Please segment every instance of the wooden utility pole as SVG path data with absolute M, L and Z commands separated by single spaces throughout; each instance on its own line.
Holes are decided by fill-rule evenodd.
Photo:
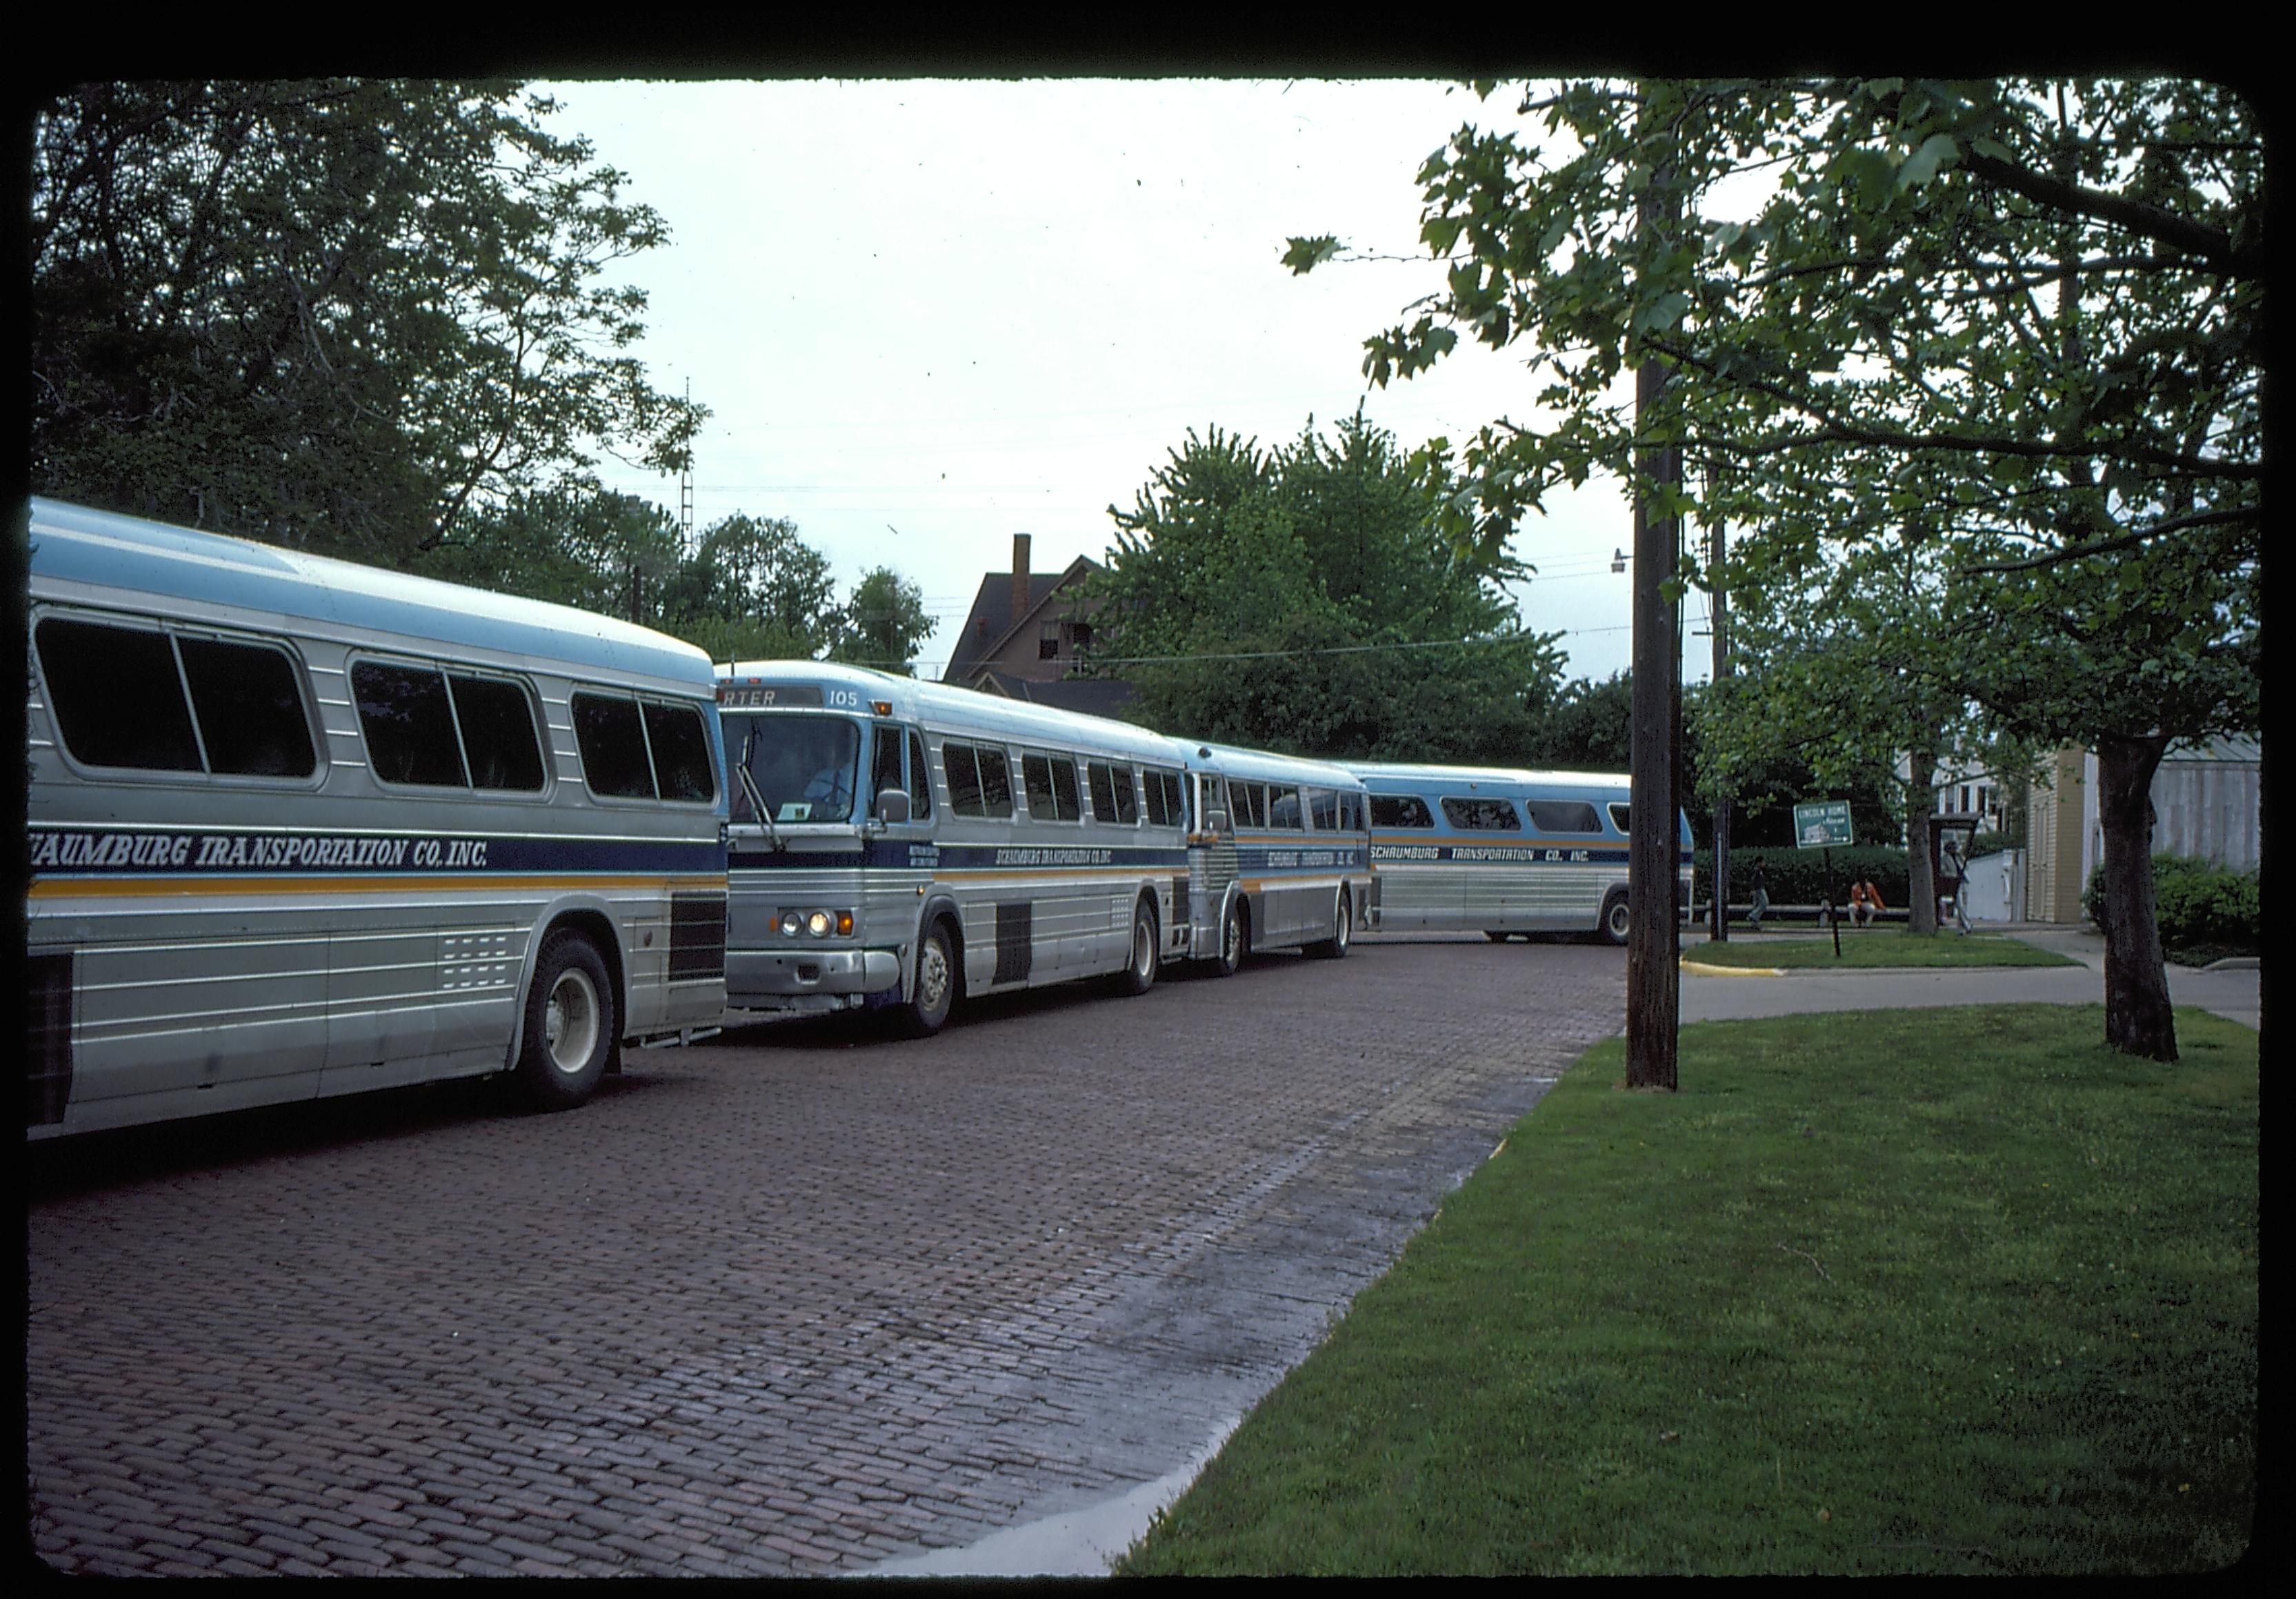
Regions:
M 1734 796 L 1726 791 L 1717 798 L 1714 812 L 1711 880 L 1710 936 L 1716 941 L 1727 941 L 1731 827 Z M 1718 515 L 1709 529 L 1709 560 L 1711 601 L 1711 682 L 1718 689 L 1729 672 L 1726 640 L 1727 614 L 1726 590 L 1721 577 L 1726 544 L 1724 525 Z
M 1636 370 L 1636 469 L 1640 486 L 1635 508 L 1632 576 L 1632 701 L 1627 1004 L 1628 1086 L 1676 1089 L 1679 988 L 1677 914 L 1678 802 L 1676 791 L 1679 699 L 1678 601 L 1668 597 L 1679 549 L 1679 518 L 1659 513 L 1652 496 L 1680 483 L 1680 448 L 1676 439 L 1653 440 L 1655 431 L 1672 433 L 1665 402 L 1666 372 L 1655 357 L 1645 352 Z M 1679 204 L 1672 194 L 1673 164 L 1658 161 L 1639 203 L 1637 227 L 1645 235 L 1673 233 Z

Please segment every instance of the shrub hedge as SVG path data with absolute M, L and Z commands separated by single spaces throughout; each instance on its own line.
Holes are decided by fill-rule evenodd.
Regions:
M 1794 849 L 1733 847 L 1730 863 L 1730 903 L 1743 904 L 1750 900 L 1751 865 L 1757 857 L 1765 864 L 1767 890 L 1773 905 L 1816 904 L 1825 898 L 1826 873 L 1823 851 Z M 1832 852 L 1835 904 L 1847 906 L 1850 883 L 1870 876 L 1889 908 L 1903 911 L 1909 902 L 1907 855 L 1903 848 L 1874 845 L 1838 849 Z M 1694 900 L 1702 904 L 1710 898 L 1714 867 L 1710 848 L 1693 850 Z
M 2164 854 L 2152 857 L 2157 923 L 2164 950 L 2172 957 L 2185 953 L 2209 955 L 2254 953 L 2261 948 L 2260 884 L 2253 873 L 2234 871 L 2206 858 Z M 2092 871 L 2081 898 L 2084 912 L 2100 924 L 2103 891 L 2103 866 L 2101 862 Z

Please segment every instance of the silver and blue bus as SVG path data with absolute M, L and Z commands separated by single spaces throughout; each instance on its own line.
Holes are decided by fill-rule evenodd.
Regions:
M 1173 742 L 1186 775 L 1190 808 L 1185 955 L 1231 975 L 1253 949 L 1303 948 L 1311 955 L 1334 959 L 1346 955 L 1355 931 L 1378 925 L 1365 785 L 1343 767 L 1309 759 L 1182 740 Z
M 726 808 L 711 666 L 704 652 L 647 629 L 570 610 L 35 497 L 29 509 L 27 878 L 28 1136 L 35 1138 L 469 1075 L 510 1072 L 537 1106 L 566 1109 L 586 1100 L 625 1045 L 682 1038 L 718 1024 L 725 1005 Z
M 795 1014 L 878 1009 L 913 1037 L 936 1033 L 964 998 L 1099 976 L 1136 995 L 1152 987 L 1166 957 L 1186 954 L 1186 790 L 1180 755 L 1169 741 L 1135 726 L 852 667 L 808 660 L 721 663 L 717 694 L 732 792 L 726 987 L 734 1011 Z
M 1614 944 L 1624 944 L 1630 930 L 1628 907 L 1629 779 L 1618 775 L 1349 761 L 1369 791 L 1372 854 L 1380 885 L 1381 926 L 1383 931 L 1481 931 L 1496 942 L 1519 933 L 1593 933 Z M 1692 842 L 1686 815 L 1678 814 L 1677 911 L 1685 913 L 1690 896 Z

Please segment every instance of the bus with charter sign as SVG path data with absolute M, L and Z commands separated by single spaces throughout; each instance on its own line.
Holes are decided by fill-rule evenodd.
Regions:
M 704 652 L 648 629 L 576 611 L 34 497 L 30 504 L 27 850 L 28 1136 L 34 1138 L 462 1076 L 508 1072 L 537 1107 L 567 1109 L 586 1100 L 626 1045 L 681 1039 L 718 1026 L 725 1006 L 726 816 L 711 666 Z
M 1495 941 L 1532 933 L 1588 932 L 1620 946 L 1628 939 L 1629 779 L 1618 775 L 1384 763 L 1347 762 L 1369 790 L 1373 859 L 1380 881 L 1382 928 L 1388 931 L 1480 931 Z M 1691 895 L 1692 841 L 1686 816 L 1677 812 L 1677 910 L 1686 915 Z
M 1125 994 L 1148 989 L 1166 958 L 1187 954 L 1184 891 L 1189 870 L 1179 753 L 1171 742 L 1135 726 L 854 667 L 806 660 L 720 664 L 718 698 L 732 791 L 727 1001 L 737 1011 L 790 1013 L 880 1010 L 914 1037 L 938 1032 L 964 997 L 1088 978 L 1109 978 Z

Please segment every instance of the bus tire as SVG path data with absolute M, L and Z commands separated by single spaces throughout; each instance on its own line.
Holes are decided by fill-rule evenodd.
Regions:
M 1513 936 L 1510 932 L 1500 931 L 1484 930 L 1484 935 L 1488 940 L 1496 944 L 1503 944 L 1508 941 Z
M 1136 903 L 1128 964 L 1116 980 L 1119 991 L 1127 996 L 1136 996 L 1146 992 L 1156 980 L 1160 963 L 1160 925 L 1153 904 L 1145 895 Z
M 521 1094 L 534 1109 L 555 1112 L 578 1107 L 591 1096 L 614 1054 L 618 1040 L 615 994 L 604 961 L 586 934 L 563 929 L 549 937 L 541 949 L 527 998 L 521 1052 L 515 1075 Z
M 1351 896 L 1343 886 L 1336 895 L 1333 932 L 1332 938 L 1306 946 L 1304 953 L 1312 957 L 1324 959 L 1337 959 L 1345 956 L 1349 947 L 1351 933 Z
M 1622 890 L 1613 890 L 1604 902 L 1597 931 L 1599 939 L 1613 947 L 1623 947 L 1628 943 L 1631 927 L 1631 920 L 1627 893 Z
M 1219 948 L 1213 962 L 1216 975 L 1222 977 L 1232 976 L 1242 967 L 1250 952 L 1250 934 L 1241 893 L 1230 898 L 1222 920 Z
M 911 998 L 895 1013 L 896 1029 L 906 1037 L 920 1038 L 932 1036 L 943 1029 L 954 1007 L 959 980 L 954 946 L 945 921 L 935 920 L 920 937 Z

